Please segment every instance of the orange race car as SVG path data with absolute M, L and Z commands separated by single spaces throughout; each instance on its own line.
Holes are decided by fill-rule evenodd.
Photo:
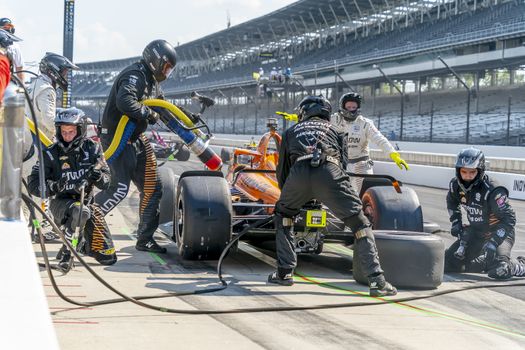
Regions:
M 275 174 L 281 138 L 277 131 L 277 120 L 271 117 L 268 122 L 269 131 L 263 135 L 257 144 L 253 141 L 241 148 L 222 148 L 221 160 L 229 166 L 221 171 L 186 171 L 175 181 L 170 169 L 159 168 L 164 187 L 161 207 L 161 229 L 176 242 L 179 254 L 183 259 L 196 260 L 218 259 L 226 245 L 243 232 L 242 239 L 250 242 L 273 241 L 275 237 L 275 228 L 270 218 L 280 194 Z M 421 288 L 434 288 L 441 283 L 443 272 L 442 264 L 443 246 L 441 239 L 424 233 L 422 211 L 417 195 L 412 189 L 404 187 L 402 192 L 399 186 L 394 190 L 392 183 L 398 184 L 396 180 L 386 175 L 370 175 L 364 182 L 361 196 L 365 213 L 371 218 L 380 255 L 390 280 L 396 281 L 397 285 Z M 321 254 L 326 242 L 342 242 L 350 245 L 353 241 L 353 233 L 324 206 L 315 200 L 303 207 L 300 213 L 294 218 L 295 250 L 301 254 Z M 354 278 L 363 284 L 367 281 L 358 264 L 354 264 Z

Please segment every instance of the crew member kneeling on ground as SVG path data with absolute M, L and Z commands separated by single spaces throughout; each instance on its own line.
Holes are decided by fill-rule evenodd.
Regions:
M 44 152 L 43 164 L 45 173 L 46 195 L 53 196 L 50 202 L 50 210 L 57 225 L 65 225 L 65 237 L 70 241 L 79 222 L 81 235 L 78 248 L 79 252 L 92 256 L 100 263 L 106 265 L 113 265 L 117 260 L 115 249 L 102 213 L 99 207 L 91 202 L 93 187 L 104 189 L 109 186 L 110 178 L 110 172 L 104 158 L 100 144 L 85 137 L 85 117 L 84 112 L 76 108 L 58 109 L 55 121 L 56 133 L 56 141 L 48 148 Z M 28 178 L 29 193 L 40 197 L 39 174 L 39 165 L 37 162 Z M 64 244 L 57 257 L 60 261 L 58 266 L 66 271 L 69 267 L 71 253 Z M 84 189 L 84 204 L 81 211 L 81 206 L 79 201 L 82 186 Z
M 176 64 L 176 52 L 172 45 L 164 40 L 155 40 L 148 44 L 143 52 L 141 61 L 133 64 L 124 69 L 116 78 L 109 95 L 102 119 L 101 141 L 112 173 L 112 181 L 109 189 L 96 195 L 95 200 L 106 214 L 118 205 L 128 194 L 130 182 L 133 181 L 140 193 L 139 225 L 137 231 L 137 242 L 135 246 L 137 250 L 159 253 L 166 253 L 166 248 L 159 246 L 153 237 L 159 223 L 159 207 L 162 194 L 162 185 L 159 175 L 154 151 L 145 134 L 148 124 L 155 125 L 161 117 L 157 112 L 143 104 L 141 100 L 155 96 L 163 96 L 158 83 L 166 80 L 174 69 Z
M 519 257 L 517 262 L 511 260 L 511 252 L 515 239 L 514 227 L 516 223 L 515 213 L 508 200 L 508 190 L 504 187 L 499 185 L 485 174 L 485 158 L 483 152 L 474 148 L 469 148 L 461 151 L 458 155 L 456 162 L 456 175 L 450 183 L 446 201 L 452 225 L 451 234 L 458 238 L 445 252 L 445 272 L 487 272 L 490 277 L 498 279 L 507 279 L 513 276 L 525 276 L 525 257 Z
M 361 261 L 369 280 L 370 296 L 396 295 L 397 289 L 385 280 L 380 264 L 374 239 L 369 221 L 363 214 L 361 202 L 351 185 L 349 176 L 345 172 L 347 157 L 345 134 L 340 128 L 330 123 L 331 105 L 321 96 L 308 96 L 299 103 L 298 110 L 299 122 L 285 131 L 282 140 L 277 171 L 277 177 L 281 193 L 275 209 L 277 271 L 271 274 L 267 280 L 271 283 L 286 285 L 293 285 L 292 275 L 297 263 L 294 238 L 292 230 L 293 217 L 298 214 L 304 204 L 314 199 L 321 201 L 354 232 L 356 257 Z

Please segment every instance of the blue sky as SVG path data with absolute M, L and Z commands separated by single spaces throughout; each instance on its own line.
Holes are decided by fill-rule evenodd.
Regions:
M 143 48 L 149 41 L 160 38 L 166 39 L 175 45 L 179 42 L 184 43 L 225 28 L 229 11 L 232 25 L 238 24 L 280 8 L 294 2 L 295 0 L 154 0 L 147 1 L 128 0 L 76 0 L 74 61 L 78 63 L 135 56 L 140 54 Z M 38 62 L 46 51 L 62 53 L 63 0 L 0 0 L 0 17 L 8 17 L 12 19 L 16 29 L 16 34 L 24 40 L 21 44 L 25 62 Z

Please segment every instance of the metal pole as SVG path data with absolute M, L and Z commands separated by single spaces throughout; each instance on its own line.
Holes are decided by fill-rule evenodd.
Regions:
M 431 104 L 430 117 L 430 141 L 432 144 L 433 138 L 433 133 L 434 109 L 434 103 L 432 100 Z
M 510 144 L 510 131 L 511 113 L 511 108 L 512 98 L 513 97 L 509 96 L 508 101 L 508 105 L 507 124 L 507 130 L 506 141 L 506 145 L 509 146 Z
M 392 80 L 390 79 L 388 75 L 386 75 L 379 65 L 374 64 L 373 67 L 377 69 L 388 82 L 391 86 L 395 88 L 401 96 L 401 124 L 400 129 L 399 140 L 402 141 L 403 139 L 403 134 L 404 114 L 404 92 L 396 86 Z
M 471 90 L 466 83 L 440 56 L 436 56 L 454 76 L 464 87 L 467 91 L 467 107 L 466 134 L 465 136 L 466 144 L 469 144 L 470 138 L 469 139 L 470 119 L 470 104 Z

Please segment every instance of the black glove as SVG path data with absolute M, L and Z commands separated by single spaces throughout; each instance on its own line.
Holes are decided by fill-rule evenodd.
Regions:
M 450 231 L 452 236 L 460 238 L 460 237 L 463 232 L 463 228 L 462 224 L 458 222 L 458 223 L 453 224 Z
M 497 243 L 493 240 L 491 239 L 485 243 L 482 249 L 482 255 L 484 255 L 485 261 L 488 267 L 492 262 L 493 262 L 496 257 Z
M 53 194 L 59 193 L 64 191 L 66 186 L 66 179 L 65 177 L 61 177 L 60 179 L 56 181 L 48 180 L 47 183 L 50 193 Z
M 154 125 L 155 124 L 159 121 L 160 117 L 159 113 L 151 109 L 150 108 L 150 112 L 147 118 L 150 125 Z
M 91 182 L 95 183 L 97 182 L 102 178 L 103 174 L 101 170 L 96 168 L 97 167 L 93 166 L 88 170 L 87 179 Z
M 76 184 L 73 190 L 79 194 L 81 194 L 82 188 L 84 188 L 88 185 L 87 180 L 82 180 L 82 181 Z

